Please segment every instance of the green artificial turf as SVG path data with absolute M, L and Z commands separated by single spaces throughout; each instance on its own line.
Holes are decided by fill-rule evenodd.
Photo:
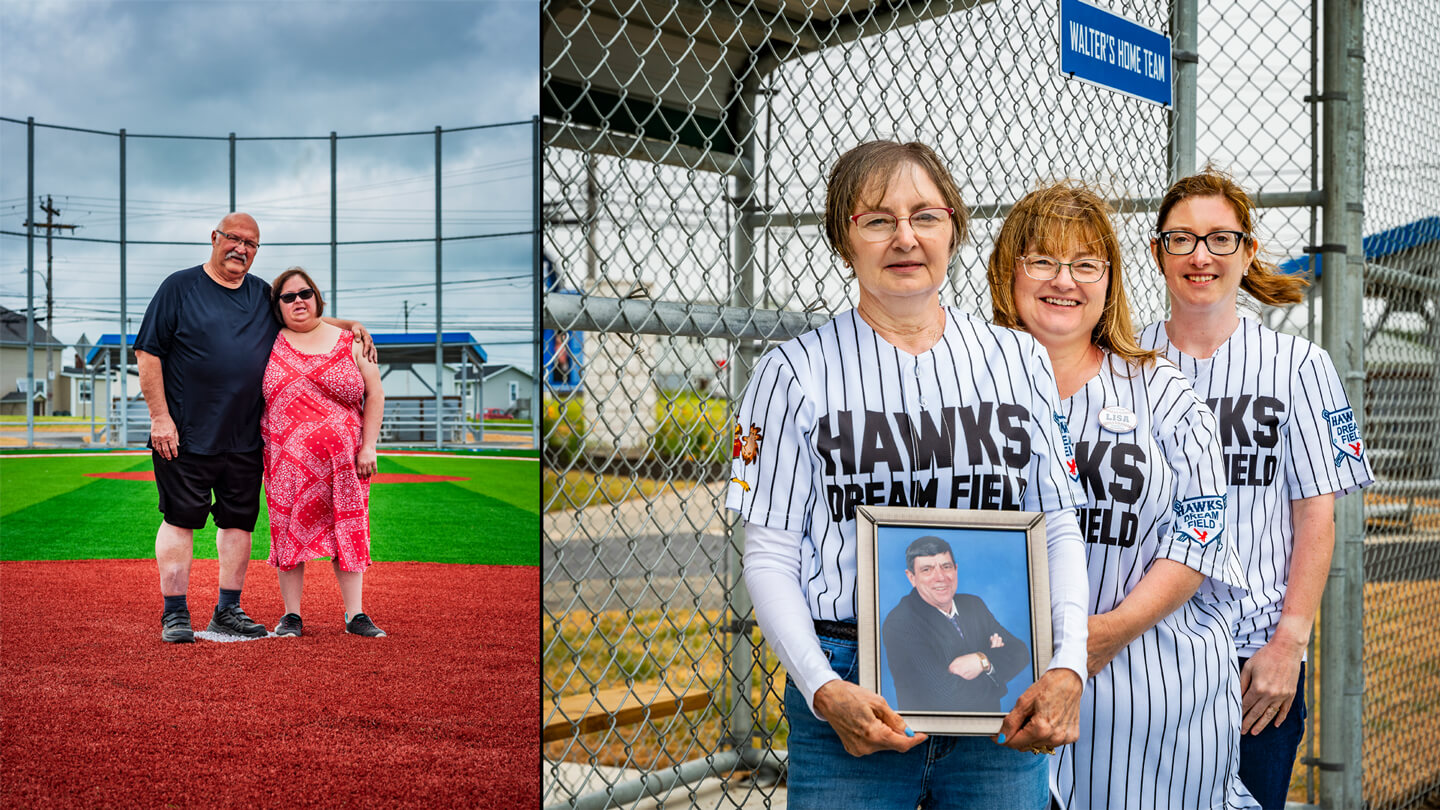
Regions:
M 464 476 L 468 481 L 378 484 L 371 487 L 372 558 L 378 561 L 419 561 L 474 564 L 539 565 L 539 462 L 450 456 L 394 457 L 380 456 L 380 472 Z M 151 469 L 151 460 L 144 456 L 79 457 L 57 455 L 40 458 L 0 458 L 0 560 L 139 559 L 153 558 L 155 534 L 160 522 L 154 482 L 90 478 L 84 473 Z M 261 511 L 253 538 L 252 559 L 265 559 L 269 552 L 268 514 L 262 496 Z M 215 530 L 213 521 L 195 534 L 195 556 L 204 559 L 215 558 Z

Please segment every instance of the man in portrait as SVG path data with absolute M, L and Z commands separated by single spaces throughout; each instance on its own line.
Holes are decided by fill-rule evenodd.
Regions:
M 886 657 L 897 694 L 897 711 L 1001 711 L 1000 699 L 1006 694 L 1008 681 L 1023 671 L 1030 659 L 1027 645 L 999 624 L 980 597 L 957 591 L 956 565 L 950 544 L 937 536 L 924 536 L 913 541 L 906 550 L 906 576 L 913 587 L 884 619 L 882 631 Z

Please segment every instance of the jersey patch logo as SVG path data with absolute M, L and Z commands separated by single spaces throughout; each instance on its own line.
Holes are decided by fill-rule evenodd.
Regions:
M 1329 428 L 1331 444 L 1339 451 L 1335 459 L 1335 467 L 1341 466 L 1346 457 L 1363 462 L 1363 443 L 1359 434 L 1358 423 L 1350 406 L 1336 411 L 1321 410 Z
M 1174 501 L 1173 505 L 1174 527 L 1176 531 L 1201 546 L 1207 546 L 1218 539 L 1224 531 L 1225 508 L 1227 495 L 1203 496 Z
M 763 440 L 763 431 L 756 425 L 751 423 L 748 434 L 743 432 L 738 420 L 735 425 L 732 452 L 732 459 L 739 459 L 742 463 L 742 467 L 755 462 L 758 458 L 761 441 Z M 748 492 L 750 488 L 749 484 L 737 475 L 730 480 L 740 485 L 744 491 Z
M 737 454 L 745 465 L 754 463 L 758 457 L 759 450 L 763 435 L 762 430 L 752 423 L 747 435 L 742 440 Z M 737 432 L 739 427 L 737 423 Z
M 1066 417 L 1058 413 L 1053 413 L 1053 418 L 1059 427 L 1064 455 L 1064 464 L 1067 476 L 1073 481 L 1078 482 L 1079 478 L 1078 464 L 1075 458 L 1074 446 L 1068 430 L 1068 421 Z

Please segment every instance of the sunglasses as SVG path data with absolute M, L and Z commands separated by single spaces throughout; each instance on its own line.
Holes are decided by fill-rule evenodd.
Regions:
M 310 288 L 306 288 L 298 291 L 280 294 L 278 298 L 281 302 L 288 304 L 292 303 L 298 298 L 302 300 L 310 300 L 315 294 L 314 290 Z

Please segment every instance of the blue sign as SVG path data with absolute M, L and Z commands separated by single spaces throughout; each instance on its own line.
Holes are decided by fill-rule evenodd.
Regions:
M 1082 0 L 1060 0 L 1060 71 L 1063 75 L 1168 107 L 1172 105 L 1172 58 L 1170 37 Z
M 570 393 L 581 389 L 584 351 L 584 333 L 577 331 L 570 332 L 545 329 L 542 333 L 542 366 L 545 376 L 544 381 L 550 392 L 557 393 Z

